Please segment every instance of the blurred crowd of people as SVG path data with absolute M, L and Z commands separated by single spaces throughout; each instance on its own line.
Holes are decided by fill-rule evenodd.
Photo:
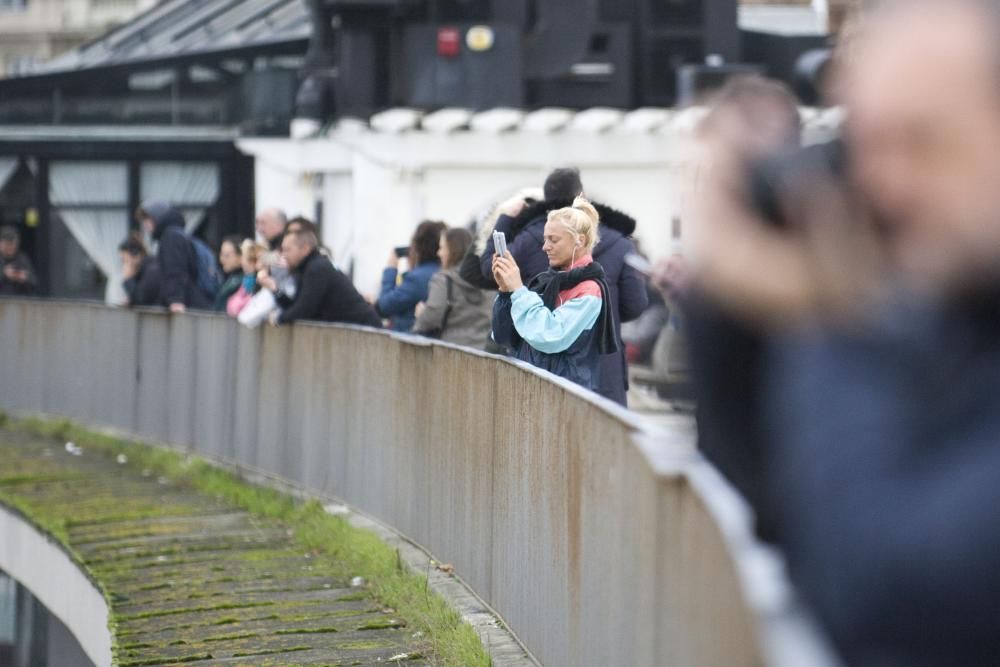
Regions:
M 625 406 L 629 375 L 621 325 L 637 318 L 647 309 L 650 288 L 647 279 L 624 260 L 636 252 L 631 236 L 637 223 L 624 213 L 585 199 L 579 171 L 567 167 L 550 173 L 542 188 L 525 190 L 502 204 L 480 226 L 477 239 L 469 229 L 429 220 L 418 224 L 408 245 L 391 248 L 378 294 L 364 297 L 321 244 L 317 225 L 304 217 L 288 219 L 282 211 L 271 207 L 258 213 L 255 238 L 225 237 L 214 255 L 201 240 L 186 232 L 183 214 L 168 202 L 145 202 L 135 214 L 141 228 L 128 236 L 119 248 L 128 307 L 162 306 L 177 314 L 191 309 L 223 313 L 251 327 L 267 323 L 279 327 L 303 320 L 358 325 L 421 335 L 464 346 L 514 356 L 566 378 Z M 509 249 L 499 258 L 494 247 L 494 233 L 503 234 Z M 157 249 L 150 254 L 146 241 Z

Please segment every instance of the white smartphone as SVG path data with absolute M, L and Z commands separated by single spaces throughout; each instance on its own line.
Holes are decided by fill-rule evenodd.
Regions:
M 493 238 L 495 251 L 498 256 L 503 257 L 507 254 L 507 249 L 505 233 L 503 232 L 493 231 Z

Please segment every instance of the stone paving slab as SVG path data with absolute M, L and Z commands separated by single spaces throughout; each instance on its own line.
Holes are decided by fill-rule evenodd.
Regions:
M 253 516 L 213 498 L 197 493 L 179 480 L 164 479 L 94 453 L 72 454 L 58 441 L 0 429 L 0 454 L 5 462 L 0 473 L 0 501 L 30 517 L 43 516 L 54 521 L 69 549 L 106 591 L 115 623 L 119 667 L 155 665 L 343 665 L 434 664 L 427 639 L 411 631 L 394 610 L 387 609 L 364 587 L 353 587 L 331 558 L 307 552 L 292 539 L 289 527 L 276 520 Z

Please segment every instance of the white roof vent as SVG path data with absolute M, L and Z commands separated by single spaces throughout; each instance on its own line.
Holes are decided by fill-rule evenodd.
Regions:
M 422 119 L 421 124 L 424 130 L 432 133 L 441 134 L 447 134 L 462 129 L 467 128 L 473 116 L 472 112 L 466 109 L 456 108 L 445 108 L 427 115 Z
M 418 110 L 407 108 L 395 108 L 378 113 L 371 117 L 370 122 L 372 128 L 379 132 L 398 134 L 417 129 L 423 114 Z
M 571 110 L 562 108 L 544 108 L 527 114 L 524 120 L 523 129 L 529 131 L 551 133 L 559 131 L 565 128 L 572 120 L 574 115 Z
M 623 111 L 609 108 L 596 107 L 577 113 L 570 124 L 570 129 L 597 134 L 602 133 L 620 125 L 625 115 Z
M 525 119 L 525 112 L 518 109 L 508 108 L 497 108 L 475 114 L 470 122 L 470 129 L 481 132 L 497 134 L 517 129 Z

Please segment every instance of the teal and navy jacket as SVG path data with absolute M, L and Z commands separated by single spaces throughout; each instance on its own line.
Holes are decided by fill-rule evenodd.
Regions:
M 493 316 L 493 335 L 495 342 L 513 347 L 516 357 L 594 391 L 599 390 L 601 353 L 599 327 L 604 309 L 604 298 L 600 284 L 594 280 L 586 280 L 560 293 L 554 308 L 547 307 L 540 294 L 523 287 L 512 293 L 500 293 L 494 305 Z M 574 263 L 571 270 L 592 264 L 592 257 L 588 255 Z

